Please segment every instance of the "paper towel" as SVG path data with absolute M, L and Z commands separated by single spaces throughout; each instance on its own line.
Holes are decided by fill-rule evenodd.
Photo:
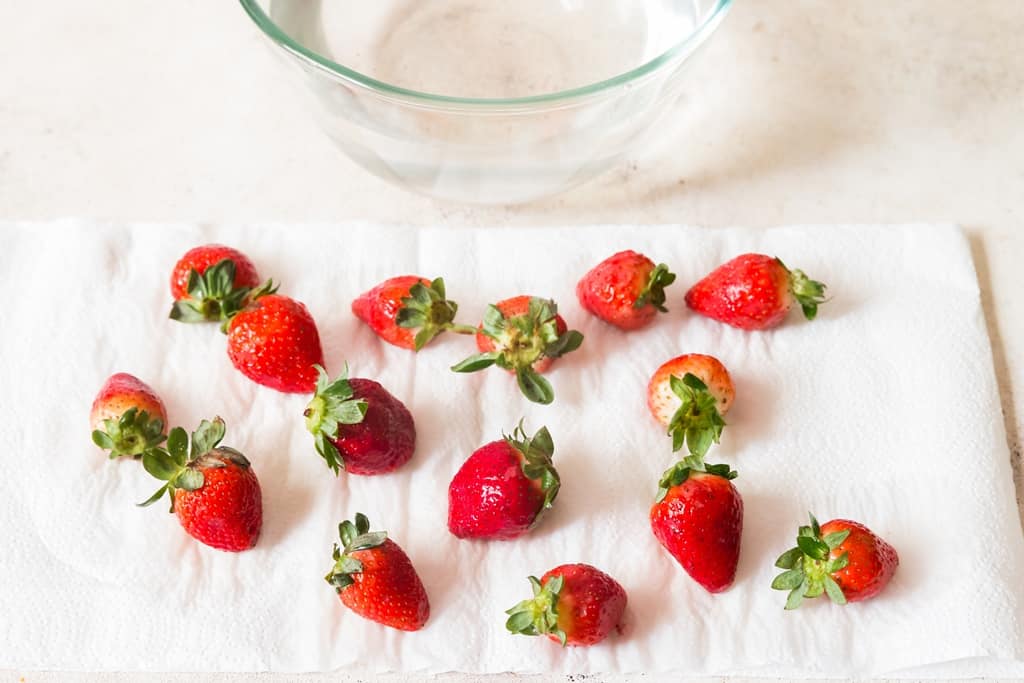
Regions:
M 709 230 L 681 227 L 590 226 L 559 229 L 419 229 L 361 224 L 288 226 L 124 225 L 72 221 L 1 226 L 0 283 L 6 293 L 0 351 L 2 464 L 0 483 L 0 667 L 91 670 L 302 671 L 353 668 L 373 671 L 743 673 L 867 677 L 957 660 L 972 673 L 1024 671 L 1021 624 L 1022 540 L 987 336 L 968 245 L 953 226 L 860 226 Z M 168 321 L 170 268 L 186 249 L 213 240 L 241 248 L 284 292 L 306 303 L 317 321 L 332 376 L 348 361 L 353 376 L 376 378 L 407 404 L 417 420 L 418 442 L 414 459 L 398 473 L 379 477 L 333 476 L 317 455 L 301 418 L 306 399 L 256 386 L 231 367 L 218 328 Z M 708 458 L 735 466 L 747 513 L 736 585 L 723 595 L 708 595 L 661 549 L 649 531 L 647 515 L 660 473 L 673 462 L 669 441 L 647 412 L 644 385 L 659 363 L 685 352 L 712 353 L 733 373 L 737 396 L 721 443 Z M 90 444 L 87 411 L 103 379 L 117 370 L 135 373 L 164 396 L 171 422 L 191 429 L 202 419 L 221 414 L 229 425 L 225 443 L 247 453 L 263 486 L 265 525 L 257 548 L 239 555 L 213 551 L 188 537 L 163 505 L 134 507 L 159 486 L 134 461 L 110 462 Z M 549 375 L 557 396 L 552 406 L 530 405 L 503 371 L 458 376 L 448 366 L 475 351 L 471 339 L 446 334 L 418 355 L 383 344 L 349 312 L 352 298 L 389 276 L 406 273 L 444 277 L 464 323 L 478 320 L 488 302 L 522 293 L 556 298 L 564 318 L 587 338 L 579 351 L 556 362 Z M 460 542 L 445 530 L 447 484 L 472 450 L 512 429 L 521 417 L 530 431 L 548 425 L 563 486 L 555 507 L 533 533 L 515 542 Z M 776 555 L 790 546 L 807 513 L 861 520 L 895 545 L 902 560 L 895 579 L 878 599 L 841 608 L 818 599 L 795 612 L 783 612 L 784 594 L 770 589 Z M 409 553 L 429 592 L 433 616 L 424 631 L 402 634 L 347 612 L 325 581 L 338 522 L 362 511 Z M 796 314 L 774 332 L 744 332 L 690 313 L 681 300 L 688 285 L 725 260 L 747 250 L 773 254 L 829 285 L 830 300 L 813 323 Z M 630 595 L 625 633 L 592 648 L 569 648 L 504 632 L 504 610 L 529 594 L 526 577 L 565 562 L 590 562 L 617 578 Z M 668 291 L 669 312 L 644 331 L 623 334 L 583 312 L 574 298 L 575 283 L 593 264 L 626 247 L 668 263 L 680 277 Z

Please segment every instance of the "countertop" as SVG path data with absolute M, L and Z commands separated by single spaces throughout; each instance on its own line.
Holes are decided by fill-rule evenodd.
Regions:
M 417 225 L 487 226 L 632 222 L 761 226 L 801 223 L 958 222 L 969 232 L 992 346 L 1020 502 L 1024 416 L 1024 374 L 1024 297 L 1018 296 L 1024 239 L 1024 4 L 1010 0 L 904 0 L 891 4 L 870 0 L 765 0 L 738 2 L 700 59 L 708 87 L 687 113 L 686 134 L 641 153 L 594 181 L 553 199 L 524 206 L 485 208 L 441 203 L 403 192 L 363 172 L 334 149 L 292 100 L 269 51 L 236 2 L 110 0 L 102 3 L 0 3 L 0 24 L 8 28 L 0 45 L 0 219 L 49 219 L 74 215 L 106 220 L 237 222 L 370 220 Z M 253 676 L 88 674 L 0 671 L 0 680 L 41 682 L 174 681 L 242 681 Z M 327 681 L 326 676 L 258 676 L 259 681 Z M 369 677 L 350 671 L 330 678 L 353 681 Z M 450 676 L 457 683 L 482 682 L 480 677 Z

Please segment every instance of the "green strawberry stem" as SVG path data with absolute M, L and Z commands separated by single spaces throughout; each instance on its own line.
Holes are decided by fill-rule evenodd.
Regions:
M 652 271 L 644 288 L 640 293 L 633 305 L 633 309 L 640 309 L 649 303 L 662 312 L 669 312 L 664 305 L 666 298 L 664 289 L 675 281 L 676 275 L 669 270 L 667 264 L 661 263 Z
M 549 405 L 554 399 L 553 388 L 548 381 L 533 369 L 533 364 L 543 358 L 556 358 L 578 349 L 583 341 L 583 335 L 575 330 L 569 330 L 559 335 L 557 327 L 557 306 L 554 301 L 535 297 L 530 300 L 527 314 L 507 318 L 495 305 L 489 305 L 485 313 L 480 332 L 494 341 L 496 347 L 494 351 L 473 355 L 450 367 L 454 372 L 467 373 L 479 371 L 494 365 L 515 373 L 520 391 L 532 402 Z
M 812 320 L 816 317 L 818 305 L 827 302 L 825 295 L 826 285 L 820 282 L 811 279 L 800 269 L 789 270 L 780 259 L 776 258 L 777 263 L 789 273 L 789 291 L 800 306 L 807 320 Z
M 354 522 L 346 520 L 339 524 L 339 535 L 342 545 L 335 544 L 333 550 L 334 565 L 324 578 L 339 593 L 344 589 L 355 582 L 351 575 L 363 571 L 363 564 L 358 560 L 351 557 L 351 553 L 380 546 L 387 540 L 387 532 L 369 532 L 370 524 L 368 518 L 361 513 L 356 513 Z
M 532 526 L 536 526 L 545 510 L 551 508 L 560 488 L 560 477 L 553 465 L 553 441 L 547 427 L 542 427 L 531 437 L 524 432 L 521 420 L 511 435 L 504 435 L 504 439 L 523 456 L 521 468 L 527 478 L 540 482 L 544 497 L 543 506 L 534 519 Z
M 202 275 L 195 268 L 190 271 L 187 287 L 188 298 L 174 302 L 169 317 L 174 320 L 190 323 L 214 321 L 226 321 L 244 307 L 244 303 L 251 291 L 249 287 L 234 287 L 236 266 L 233 260 L 226 258 L 209 267 Z
M 147 411 L 141 411 L 134 407 L 126 411 L 117 419 L 107 419 L 103 421 L 103 428 L 92 431 L 92 440 L 100 449 L 108 450 L 110 459 L 126 456 L 136 458 L 148 450 L 159 446 L 166 438 L 163 421 L 158 417 L 151 417 Z
M 217 417 L 212 421 L 203 420 L 191 436 L 191 441 L 183 428 L 177 426 L 169 432 L 166 446 L 148 450 L 142 455 L 143 468 L 154 477 L 166 483 L 144 502 L 138 504 L 141 508 L 153 504 L 167 493 L 170 498 L 170 511 L 174 512 L 174 493 L 176 489 L 194 491 L 203 487 L 205 479 L 202 469 L 227 466 L 223 460 L 228 459 L 246 467 L 250 463 L 239 451 L 219 445 L 226 432 L 225 424 L 222 418 Z M 216 447 L 218 457 L 208 457 Z
M 327 373 L 323 367 L 315 365 L 318 375 L 314 396 L 304 411 L 307 429 L 314 435 L 315 448 L 331 470 L 337 475 L 344 466 L 344 459 L 334 443 L 339 437 L 340 426 L 361 423 L 367 411 L 367 402 L 362 399 L 355 399 L 353 389 L 348 379 L 348 370 L 347 365 L 337 379 L 331 382 Z
M 721 434 L 726 424 L 717 408 L 717 399 L 708 389 L 707 385 L 694 374 L 686 373 L 681 379 L 673 375 L 670 379 L 670 386 L 673 392 L 681 401 L 681 405 L 669 422 L 668 433 L 672 438 L 674 451 L 680 450 L 685 443 L 690 453 L 700 457 L 705 456 L 712 443 L 719 443 Z
M 558 613 L 557 608 L 560 594 L 563 588 L 563 576 L 551 576 L 543 586 L 535 576 L 528 577 L 533 593 L 533 597 L 523 601 L 506 611 L 509 616 L 506 622 L 506 629 L 512 633 L 533 636 L 544 634 L 554 634 L 565 647 L 567 635 L 558 625 Z
M 826 593 L 835 604 L 846 604 L 846 598 L 832 574 L 846 567 L 849 561 L 848 554 L 844 552 L 839 557 L 831 558 L 831 551 L 841 545 L 849 535 L 849 530 L 834 532 L 822 537 L 820 527 L 814 515 L 809 513 L 810 524 L 799 528 L 797 538 L 797 545 L 783 553 L 775 562 L 775 566 L 785 570 L 774 579 L 771 585 L 773 589 L 789 591 L 785 609 L 790 610 L 798 608 L 805 598 L 814 598 Z
M 403 305 L 397 313 L 395 320 L 398 327 L 419 330 L 414 338 L 414 349 L 418 351 L 438 335 L 446 331 L 462 334 L 476 334 L 477 328 L 456 324 L 454 320 L 458 307 L 457 303 L 446 298 L 445 284 L 442 278 L 436 278 L 428 286 L 419 281 L 410 288 L 408 297 L 400 299 Z
M 659 482 L 659 488 L 654 502 L 659 502 L 664 499 L 668 492 L 673 488 L 680 485 L 688 479 L 692 473 L 705 473 L 722 477 L 729 480 L 735 479 L 738 475 L 736 471 L 732 470 L 729 466 L 724 464 L 708 465 L 704 462 L 702 457 L 697 455 L 690 455 L 675 464 L 664 472 Z
M 246 295 L 237 309 L 232 310 L 223 317 L 220 327 L 222 333 L 227 334 L 231 320 L 236 315 L 247 308 L 255 301 L 262 297 L 274 294 L 278 291 L 279 284 L 274 283 L 273 279 L 269 279 L 257 287 L 247 291 Z

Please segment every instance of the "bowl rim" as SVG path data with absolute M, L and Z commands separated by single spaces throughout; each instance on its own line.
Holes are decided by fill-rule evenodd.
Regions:
M 701 22 L 683 39 L 652 59 L 623 73 L 583 86 L 531 96 L 510 98 L 474 98 L 443 95 L 401 87 L 377 79 L 338 63 L 310 49 L 290 36 L 268 16 L 257 0 L 239 0 L 244 10 L 261 31 L 278 46 L 297 57 L 311 62 L 333 76 L 358 85 L 382 95 L 436 105 L 496 106 L 501 107 L 546 104 L 591 96 L 637 80 L 654 73 L 680 55 L 696 49 L 720 24 L 734 0 L 714 0 L 714 5 Z

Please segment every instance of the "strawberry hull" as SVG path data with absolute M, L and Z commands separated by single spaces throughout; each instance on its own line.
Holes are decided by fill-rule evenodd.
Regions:
M 592 646 L 602 641 L 613 631 L 620 630 L 627 601 L 625 590 L 615 579 L 593 566 L 581 563 L 560 565 L 546 572 L 541 578 L 529 577 L 533 596 L 519 603 L 507 611 L 506 629 L 512 633 L 531 636 L 543 635 L 564 646 Z
M 815 318 L 819 305 L 825 302 L 826 284 L 809 279 L 802 270 L 790 270 L 778 258 L 760 254 L 743 254 L 721 265 L 698 282 L 686 293 L 685 300 L 688 307 L 701 314 L 734 327 L 747 330 L 765 330 L 781 324 L 794 304 L 798 304 L 809 321 Z
M 581 564 L 568 564 L 553 568 L 541 578 L 542 585 L 555 576 L 562 576 L 564 584 L 558 600 L 558 625 L 566 634 L 566 646 L 589 646 L 597 644 L 620 627 L 627 602 L 627 596 L 622 586 L 609 575 L 589 565 Z M 559 638 L 553 634 L 548 634 L 549 639 L 559 642 Z
M 670 379 L 674 376 L 681 379 L 689 372 L 702 380 L 716 400 L 716 408 L 723 417 L 729 410 L 735 397 L 734 386 L 730 375 L 722 363 L 712 356 L 701 354 L 684 354 L 666 362 L 657 369 L 649 381 L 647 391 L 649 410 L 656 420 L 665 426 L 669 425 L 673 416 L 681 405 L 681 399 L 671 390 Z
M 176 300 L 189 298 L 188 285 L 191 271 L 194 270 L 201 275 L 205 273 L 207 269 L 225 259 L 232 261 L 235 267 L 233 287 L 240 288 L 255 288 L 260 282 L 256 268 L 249 258 L 237 250 L 220 244 L 212 244 L 196 247 L 185 253 L 173 268 L 170 283 L 172 297 Z
M 526 479 L 521 469 L 521 454 L 505 440 L 492 442 L 481 447 L 462 465 L 450 484 L 448 494 L 449 505 L 448 528 L 455 537 L 497 540 L 509 540 L 520 537 L 531 528 L 544 504 L 545 494 L 538 481 Z
M 334 563 L 324 580 L 336 590 L 342 603 L 358 615 L 389 627 L 404 631 L 417 631 L 425 625 L 430 615 L 430 606 L 426 591 L 409 558 L 400 546 L 390 539 L 386 531 L 371 531 L 369 520 L 361 513 L 357 513 L 354 521 L 345 520 L 338 525 L 340 543 L 335 543 L 332 555 Z
M 634 251 L 626 250 L 615 254 L 603 261 L 585 274 L 577 284 L 576 292 L 580 305 L 586 310 L 607 323 L 626 331 L 636 330 L 649 325 L 664 308 L 664 288 L 676 279 L 664 264 L 658 266 L 649 258 Z
M 498 302 L 496 306 L 506 318 L 513 318 L 528 314 L 530 301 L 533 297 L 526 295 L 522 295 Z M 478 350 L 482 353 L 490 353 L 499 348 L 495 340 L 485 334 L 481 325 L 475 339 Z M 530 365 L 534 371 L 541 374 L 547 371 L 555 360 L 551 357 L 543 356 Z M 555 315 L 555 321 L 556 331 L 559 336 L 563 335 L 569 329 L 561 315 Z M 508 373 L 515 374 L 515 369 L 508 369 Z
M 396 319 L 403 306 L 402 299 L 410 297 L 410 289 L 417 283 L 430 287 L 431 281 L 421 277 L 411 275 L 391 278 L 361 295 L 354 300 L 351 307 L 353 314 L 360 320 L 365 323 L 383 340 L 397 347 L 412 350 L 416 348 L 415 342 L 416 330 L 397 326 Z
M 846 552 L 849 562 L 844 568 L 832 573 L 833 578 L 841 589 L 847 602 L 856 602 L 869 599 L 878 595 L 892 578 L 899 564 L 899 557 L 893 546 L 873 533 L 866 526 L 854 521 L 840 519 L 830 521 L 820 526 L 822 536 L 848 530 L 850 534 L 843 543 L 831 550 L 830 557 L 838 558 Z
M 228 461 L 224 466 L 203 468 L 204 483 L 201 489 L 194 491 L 178 489 L 174 493 L 174 508 L 181 525 L 188 534 L 206 545 L 216 549 L 231 552 L 240 552 L 254 547 L 260 535 L 262 524 L 262 498 L 260 486 L 251 467 Z
M 726 591 L 734 581 L 739 559 L 743 514 L 742 499 L 733 484 L 727 478 L 693 471 L 682 484 L 670 488 L 664 498 L 652 506 L 650 513 L 651 528 L 655 537 L 693 579 L 711 593 Z

